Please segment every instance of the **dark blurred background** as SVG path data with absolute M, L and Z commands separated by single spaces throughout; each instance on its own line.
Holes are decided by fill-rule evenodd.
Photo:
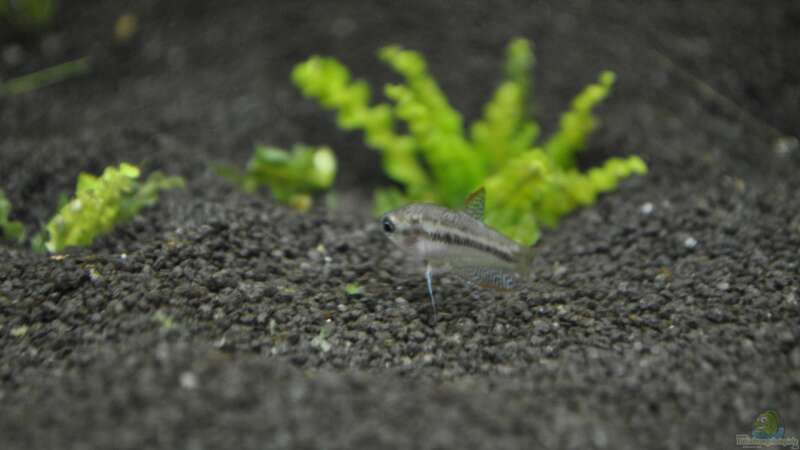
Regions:
M 612 97 L 599 112 L 605 122 L 586 157 L 585 165 L 621 152 L 645 155 L 659 180 L 659 165 L 688 165 L 669 148 L 695 146 L 698 152 L 731 152 L 744 166 L 730 170 L 763 170 L 763 153 L 740 141 L 754 135 L 775 142 L 782 136 L 800 135 L 800 8 L 795 1 L 745 2 L 711 1 L 642 2 L 620 1 L 365 2 L 159 1 L 102 1 L 58 1 L 50 22 L 32 29 L 4 23 L 0 36 L 0 77 L 5 80 L 81 57 L 90 59 L 90 73 L 30 93 L 0 99 L 0 133 L 4 158 L 0 173 L 15 200 L 23 200 L 9 178 L 29 169 L 39 174 L 25 179 L 25 201 L 47 201 L 37 182 L 49 178 L 63 192 L 79 170 L 96 170 L 125 158 L 188 175 L 205 171 L 211 159 L 243 164 L 257 142 L 287 147 L 296 142 L 331 145 L 341 158 L 338 187 L 362 189 L 385 183 L 375 152 L 368 151 L 357 133 L 337 131 L 333 115 L 301 96 L 288 77 L 293 65 L 314 54 L 334 55 L 348 66 L 355 77 L 368 79 L 378 99 L 384 83 L 398 78 L 375 58 L 379 47 L 393 42 L 422 52 L 453 105 L 469 120 L 476 118 L 501 77 L 505 44 L 518 35 L 535 43 L 535 107 L 546 134 L 553 129 L 572 96 L 604 69 L 614 70 L 619 78 Z M 697 124 L 714 133 L 691 134 Z

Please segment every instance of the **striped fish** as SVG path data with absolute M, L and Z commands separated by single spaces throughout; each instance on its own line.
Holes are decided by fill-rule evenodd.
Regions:
M 411 204 L 385 214 L 381 219 L 381 229 L 389 239 L 401 248 L 424 262 L 426 280 L 434 315 L 436 321 L 436 302 L 432 287 L 433 274 L 452 273 L 472 284 L 502 290 L 512 290 L 529 272 L 529 265 L 533 255 L 532 248 L 522 246 L 482 223 L 485 200 L 485 190 L 481 188 L 466 198 L 464 211 L 457 211 L 431 204 Z

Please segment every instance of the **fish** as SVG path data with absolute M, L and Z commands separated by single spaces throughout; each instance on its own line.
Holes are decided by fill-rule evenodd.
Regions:
M 380 220 L 381 230 L 388 239 L 407 253 L 424 263 L 426 280 L 435 322 L 437 315 L 436 300 L 433 290 L 433 276 L 441 274 L 452 273 L 472 285 L 504 291 L 512 290 L 525 280 L 530 278 L 530 264 L 534 256 L 533 248 L 523 246 L 485 224 L 483 220 L 486 194 L 482 187 L 466 197 L 464 210 L 454 210 L 433 204 L 423 203 L 412 203 L 384 214 Z

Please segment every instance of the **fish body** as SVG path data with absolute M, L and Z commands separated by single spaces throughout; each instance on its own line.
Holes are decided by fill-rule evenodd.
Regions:
M 481 189 L 467 198 L 464 210 L 458 211 L 431 204 L 411 204 L 387 213 L 381 218 L 381 228 L 388 238 L 406 252 L 424 262 L 429 291 L 435 312 L 435 299 L 432 288 L 433 274 L 452 273 L 474 285 L 504 290 L 513 289 L 528 273 L 532 250 L 522 246 L 486 225 L 482 220 L 485 192 Z

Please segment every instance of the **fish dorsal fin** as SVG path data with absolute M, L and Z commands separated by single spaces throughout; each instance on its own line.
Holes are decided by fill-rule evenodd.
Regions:
M 466 197 L 464 204 L 466 213 L 471 217 L 479 221 L 483 221 L 484 212 L 485 198 L 486 196 L 484 187 L 481 187 Z

